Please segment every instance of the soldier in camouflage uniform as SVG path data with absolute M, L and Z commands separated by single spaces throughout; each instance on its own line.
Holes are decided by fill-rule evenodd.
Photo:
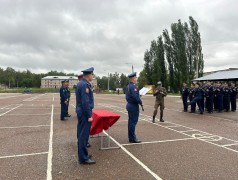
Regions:
M 71 117 L 71 116 L 68 112 L 69 103 L 71 94 L 69 86 L 69 80 L 64 81 L 66 82 L 66 88 L 65 86 L 66 92 L 66 94 L 68 99 L 68 103 L 66 107 L 66 117 Z
M 164 98 L 167 94 L 166 90 L 163 86 L 162 88 L 162 83 L 160 81 L 156 84 L 158 84 L 158 87 L 156 88 L 154 93 L 153 94 L 155 97 L 156 95 L 155 105 L 154 107 L 155 109 L 153 114 L 153 118 L 152 122 L 155 123 L 155 118 L 157 114 L 158 108 L 160 105 L 160 122 L 164 122 L 163 117 L 163 111 L 165 106 L 164 105 Z

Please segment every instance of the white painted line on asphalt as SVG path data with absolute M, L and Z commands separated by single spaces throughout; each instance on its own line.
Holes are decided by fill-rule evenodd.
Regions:
M 223 147 L 230 146 L 237 146 L 238 144 L 238 143 L 233 143 L 235 144 L 230 144 L 222 145 Z
M 5 156 L 1 156 L 0 159 L 11 158 L 22 157 L 29 156 L 40 155 L 49 153 L 47 152 L 40 152 L 42 153 L 38 153 L 24 154 L 17 155 Z
M 0 117 L 8 113 L 9 112 L 10 112 L 18 108 L 24 104 L 21 104 L 19 105 L 14 108 L 13 108 L 10 110 L 4 113 L 0 114 Z
M 54 105 L 52 104 L 51 120 L 50 131 L 49 146 L 48 160 L 46 161 L 48 162 L 47 165 L 47 180 L 52 180 L 52 166 L 53 150 L 53 115 Z
M 19 126 L 13 127 L 15 126 L 11 127 L 0 127 L 0 129 L 11 129 L 24 128 L 32 128 L 45 127 L 50 127 L 50 125 L 39 125 L 37 126 Z
M 191 130 L 181 131 L 178 132 L 187 132 L 194 131 L 198 131 L 194 129 L 189 129 Z
M 8 105 L 1 108 L 0 109 L 7 109 L 5 108 L 10 109 L 8 107 L 12 105 L 13 104 L 9 105 Z
M 145 142 L 137 143 L 123 144 L 120 145 L 124 146 L 136 145 L 147 144 L 153 144 L 158 143 L 171 142 L 184 141 L 188 140 L 192 140 L 197 139 L 192 137 L 190 138 L 177 139 L 165 140 L 157 141 Z
M 46 94 L 41 94 L 30 98 L 28 98 L 22 101 L 32 101 Z
M 42 114 L 9 114 L 6 116 L 43 116 L 43 115 L 47 116 L 51 114 L 52 113 L 46 113 Z M 1 116 L 1 115 L 0 114 L 0 116 Z
M 133 159 L 148 172 L 157 180 L 162 180 L 160 177 L 151 170 L 143 163 L 138 159 L 124 147 L 118 142 L 113 138 L 110 136 L 109 136 L 112 141 L 113 141 L 126 153 Z M 104 130 L 104 132 L 108 137 L 108 135 Z

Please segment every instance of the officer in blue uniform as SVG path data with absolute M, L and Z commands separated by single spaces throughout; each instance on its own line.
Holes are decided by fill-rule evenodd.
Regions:
M 128 76 L 130 79 L 130 81 L 127 87 L 126 88 L 126 92 L 125 90 L 126 96 L 127 104 L 126 108 L 128 112 L 128 118 L 129 116 L 128 125 L 128 134 L 129 142 L 132 143 L 140 143 L 141 141 L 136 138 L 135 131 L 136 125 L 138 121 L 139 115 L 139 105 L 143 106 L 139 94 L 139 90 L 137 86 L 134 84 L 137 82 L 136 71 Z
M 218 102 L 217 98 L 218 100 L 217 95 L 217 82 L 214 82 L 213 86 L 214 98 L 213 100 L 214 104 L 214 111 L 217 111 L 218 109 L 218 105 L 217 100 Z
M 206 106 L 208 113 L 211 113 L 209 114 L 213 113 L 213 106 L 214 94 L 213 85 L 212 87 L 211 82 L 207 82 L 205 89 L 206 93 Z
M 66 89 L 65 86 L 65 80 L 63 80 L 62 83 L 62 85 L 60 89 L 60 98 L 61 102 L 60 100 L 61 106 L 61 120 L 63 121 L 68 119 L 65 118 L 66 114 L 66 111 L 68 102 Z
M 196 103 L 197 103 L 198 106 L 200 111 L 200 114 L 203 114 L 203 110 L 201 106 L 201 101 L 203 93 L 202 89 L 200 88 L 200 84 L 198 83 L 196 83 L 194 93 L 194 99 L 190 102 L 186 104 L 188 105 L 192 105 Z
M 217 100 L 217 105 L 218 111 L 220 114 L 223 110 L 223 99 L 224 93 L 223 95 L 224 91 L 223 93 L 223 86 L 222 88 L 220 81 L 219 83 L 218 81 L 216 90 Z
M 230 99 L 231 89 L 229 88 L 227 83 L 225 81 L 223 90 L 224 94 L 223 101 L 225 112 L 229 112 L 230 110 Z
M 236 101 L 237 91 L 238 91 L 237 87 L 236 87 L 234 82 L 232 82 L 231 85 L 231 93 L 230 97 L 231 105 L 231 111 L 235 112 L 236 110 Z
M 81 81 L 77 84 L 76 91 L 76 100 L 77 104 L 76 109 L 78 120 L 77 130 L 78 146 L 78 159 L 79 157 L 80 164 L 94 164 L 97 162 L 95 161 L 90 159 L 91 157 L 88 153 L 87 146 L 89 138 L 90 131 L 93 119 L 92 118 L 92 110 L 94 107 L 94 100 L 93 93 L 91 87 L 90 81 L 92 81 L 94 68 L 92 67 L 90 68 L 82 71 L 84 76 Z
M 190 95 L 188 95 L 190 103 L 194 98 L 194 95 L 195 85 L 193 82 L 190 86 L 190 89 L 188 90 L 189 94 Z M 196 103 L 195 103 L 191 105 L 191 109 L 190 113 L 195 113 L 196 105 Z
M 68 117 L 72 117 L 71 116 L 68 112 L 69 105 L 70 99 L 71 94 L 69 86 L 69 80 L 65 80 L 66 86 L 65 87 L 68 101 L 66 108 L 66 115 L 64 116 Z
M 188 90 L 187 83 L 185 82 L 184 81 L 183 86 L 181 90 L 181 97 L 183 101 L 183 104 L 184 110 L 182 111 L 187 112 L 187 101 L 189 93 Z

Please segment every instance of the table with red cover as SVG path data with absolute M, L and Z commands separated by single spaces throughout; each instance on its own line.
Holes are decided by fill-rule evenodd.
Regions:
M 117 122 L 117 121 L 120 117 L 120 115 L 114 113 L 107 110 L 93 110 L 93 114 L 92 116 L 93 120 L 91 128 L 90 135 L 95 135 L 100 133 L 104 130 L 109 130 L 107 129 L 113 125 L 113 124 Z
M 120 115 L 114 113 L 107 110 L 93 110 L 92 115 L 93 120 L 90 132 L 90 136 L 98 134 L 102 132 L 104 131 L 102 130 L 108 130 L 108 135 L 105 137 L 108 137 L 108 146 L 107 148 L 103 148 L 103 137 L 105 136 L 100 136 L 101 138 L 101 150 L 106 149 L 111 149 L 120 148 L 118 147 L 111 147 L 110 144 L 110 135 L 109 128 L 114 124 L 115 124 L 120 117 Z

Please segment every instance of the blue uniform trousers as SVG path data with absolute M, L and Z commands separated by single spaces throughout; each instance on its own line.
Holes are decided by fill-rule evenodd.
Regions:
M 198 106 L 201 114 L 203 111 L 202 107 L 201 106 L 201 100 L 202 98 L 198 96 L 196 97 L 195 97 L 192 101 L 187 104 L 192 105 L 193 105 L 197 103 Z
M 127 108 L 129 120 L 128 121 L 128 136 L 129 140 L 133 140 L 137 139 L 135 133 L 136 124 L 137 124 L 139 116 L 139 106 L 138 104 L 128 103 L 126 108 Z
M 217 98 L 217 104 L 218 110 L 220 113 L 223 109 L 223 95 L 218 95 Z
M 231 95 L 230 97 L 231 105 L 231 110 L 234 111 L 236 110 L 236 96 L 235 95 Z
M 206 107 L 208 112 L 213 112 L 213 97 L 207 97 L 206 99 L 206 103 L 207 107 Z
M 189 96 L 185 96 L 183 95 L 182 97 L 184 109 L 184 111 L 187 111 L 187 97 Z
M 224 95 L 224 100 L 223 98 L 224 104 L 224 108 L 226 111 L 230 111 L 230 95 Z
M 78 146 L 78 157 L 80 162 L 83 162 L 89 159 L 88 154 L 87 145 L 89 138 L 90 131 L 92 123 L 93 122 L 88 122 L 88 118 L 84 115 L 77 114 L 78 118 L 77 132 Z
M 66 111 L 67 105 L 63 102 L 61 102 L 61 120 L 63 120 L 66 115 Z

